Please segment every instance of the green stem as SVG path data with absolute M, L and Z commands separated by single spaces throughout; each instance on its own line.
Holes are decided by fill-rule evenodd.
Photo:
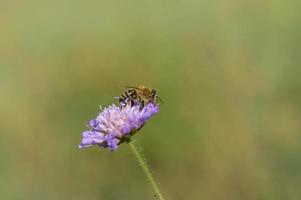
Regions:
M 128 143 L 137 160 L 143 171 L 153 188 L 159 199 L 160 200 L 164 200 L 164 199 L 153 177 L 152 176 L 150 171 L 144 160 L 137 149 L 135 145 L 132 141 L 129 141 Z

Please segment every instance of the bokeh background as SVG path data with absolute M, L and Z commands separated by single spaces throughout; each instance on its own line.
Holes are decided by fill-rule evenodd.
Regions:
M 118 151 L 113 153 L 96 147 L 81 150 L 77 148 L 88 120 L 96 116 L 99 105 L 106 106 L 114 101 L 113 97 L 119 95 L 125 86 L 143 84 L 157 89 L 164 102 L 158 115 L 149 122 L 135 137 L 145 156 L 167 200 L 218 200 L 268 200 L 301 199 L 301 103 L 300 54 L 301 50 L 300 1 L 249 0 L 245 1 L 202 0 L 148 1 L 143 0 L 115 1 L 78 0 L 26 1 L 1 1 L 0 9 L 0 187 L 1 199 L 17 200 L 21 199 L 68 200 L 127 200 L 156 199 L 152 190 L 126 144 L 122 145 Z

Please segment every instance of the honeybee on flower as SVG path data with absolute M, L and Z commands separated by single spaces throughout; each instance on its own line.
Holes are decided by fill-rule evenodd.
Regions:
M 119 101 L 119 105 L 112 104 L 112 105 L 106 108 L 102 109 L 98 115 L 95 119 L 90 120 L 88 124 L 89 130 L 84 131 L 82 135 L 82 140 L 78 148 L 88 147 L 93 145 L 97 145 L 100 147 L 108 148 L 109 150 L 114 151 L 118 149 L 119 144 L 130 139 L 130 137 L 143 127 L 147 120 L 154 116 L 155 114 L 159 112 L 159 98 L 156 93 L 155 89 L 148 89 L 140 87 L 135 88 L 131 87 L 127 92 L 129 96 L 123 97 Z M 147 91 L 147 96 L 142 94 L 142 91 Z

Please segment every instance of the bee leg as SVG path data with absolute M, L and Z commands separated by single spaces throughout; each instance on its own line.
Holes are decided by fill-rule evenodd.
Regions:
M 134 102 L 133 98 L 130 102 L 130 105 L 131 107 L 135 105 Z
M 140 112 L 144 107 L 144 102 L 145 101 L 141 100 L 139 110 L 140 108 Z

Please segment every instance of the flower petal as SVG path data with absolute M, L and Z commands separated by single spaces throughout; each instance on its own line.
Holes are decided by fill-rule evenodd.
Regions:
M 99 144 L 103 143 L 105 139 L 104 136 L 104 134 L 99 132 L 93 131 L 87 131 L 83 132 L 83 137 L 81 142 L 79 146 L 79 148 L 81 148 L 88 147 L 92 145 Z

